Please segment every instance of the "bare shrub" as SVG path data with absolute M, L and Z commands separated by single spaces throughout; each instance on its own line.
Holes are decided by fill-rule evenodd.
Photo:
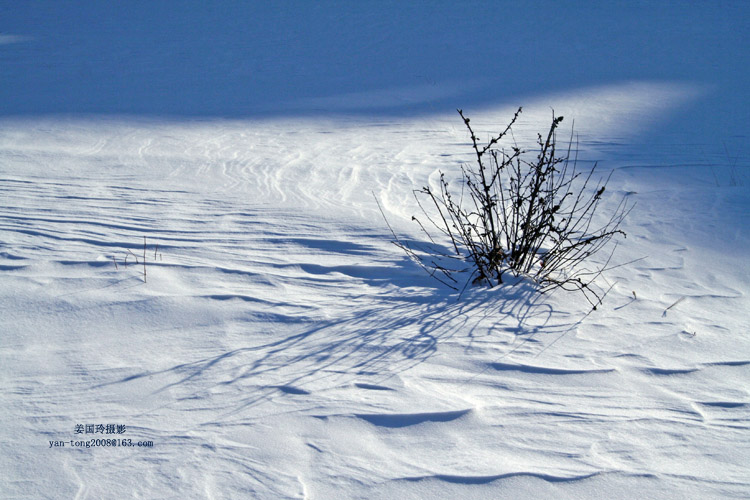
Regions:
M 594 265 L 592 257 L 608 246 L 613 237 L 626 235 L 619 227 L 631 208 L 623 198 L 607 218 L 595 217 L 609 179 L 593 181 L 596 165 L 586 171 L 578 168 L 577 151 L 573 151 L 573 135 L 562 151 L 558 150 L 557 131 L 564 117 L 554 117 L 546 135 L 538 134 L 536 156 L 520 148 L 514 143 L 500 149 L 501 142 L 509 135 L 522 110 L 519 108 L 505 130 L 482 145 L 462 110 L 457 110 L 469 132 L 475 157 L 474 164 L 462 166 L 462 178 L 459 189 L 453 190 L 442 171 L 437 189 L 426 187 L 413 191 L 423 214 L 414 218 L 431 243 L 417 246 L 396 238 L 395 243 L 434 277 L 458 291 L 461 273 L 469 273 L 464 284 L 495 286 L 502 283 L 505 276 L 524 277 L 536 283 L 541 293 L 557 288 L 580 291 L 596 309 L 606 291 L 593 283 L 608 268 L 614 245 L 605 259 Z M 450 251 L 439 251 L 441 243 Z

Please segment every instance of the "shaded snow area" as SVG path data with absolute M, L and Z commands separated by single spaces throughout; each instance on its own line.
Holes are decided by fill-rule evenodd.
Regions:
M 750 223 L 750 179 L 747 39 L 750 10 L 744 1 L 694 5 L 690 2 L 581 3 L 562 8 L 555 3 L 346 3 L 218 4 L 212 3 L 4 2 L 0 4 L 0 382 L 0 497 L 11 499 L 224 499 L 747 498 L 750 494 Z M 463 107 L 477 133 L 487 138 L 503 129 L 519 104 L 525 107 L 513 134 L 521 145 L 532 144 L 557 113 L 567 134 L 575 122 L 579 165 L 611 176 L 600 218 L 624 197 L 634 203 L 609 271 L 599 284 L 610 291 L 596 311 L 577 293 L 537 294 L 530 283 L 469 289 L 460 296 L 430 278 L 395 245 L 384 215 L 400 239 L 419 242 L 424 236 L 410 218 L 420 212 L 411 190 L 438 183 L 441 171 L 454 180 L 472 159 L 469 135 L 454 109 Z

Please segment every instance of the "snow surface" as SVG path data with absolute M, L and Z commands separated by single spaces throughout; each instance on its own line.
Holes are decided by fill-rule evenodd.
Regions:
M 750 312 L 748 129 L 747 2 L 690 2 L 514 3 L 242 3 L 4 3 L 0 5 L 0 415 L 0 497 L 5 498 L 310 498 L 745 498 L 750 496 Z M 606 275 L 612 290 L 593 313 L 580 295 L 560 292 L 539 296 L 526 284 L 465 292 L 461 300 L 427 276 L 394 246 L 375 199 L 403 238 L 420 238 L 411 191 L 472 160 L 468 136 L 454 108 L 462 106 L 477 131 L 488 137 L 505 125 L 518 104 L 526 108 L 515 131 L 518 141 L 533 141 L 555 112 L 576 128 L 582 164 L 598 161 L 602 176 L 614 171 L 608 191 L 636 202 L 615 257 L 623 266 Z M 154 442 L 152 447 L 76 447 L 70 441 L 112 437 Z M 125 434 L 75 434 L 78 425 L 126 425 Z

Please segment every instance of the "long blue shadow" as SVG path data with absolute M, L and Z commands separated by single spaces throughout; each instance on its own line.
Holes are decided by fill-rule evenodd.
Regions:
M 750 4 L 741 2 L 713 5 L 690 2 L 558 2 L 551 0 L 524 2 L 204 2 L 103 2 L 90 0 L 74 2 L 8 2 L 0 6 L 0 115 L 101 114 L 181 118 L 310 115 L 341 112 L 392 115 L 444 112 L 460 107 L 471 108 L 499 102 L 524 105 L 525 97 L 576 88 L 636 80 L 685 81 L 714 85 L 721 97 L 675 118 L 671 126 L 681 123 L 691 112 L 691 131 L 741 124 L 740 135 L 747 135 L 748 52 L 745 48 Z

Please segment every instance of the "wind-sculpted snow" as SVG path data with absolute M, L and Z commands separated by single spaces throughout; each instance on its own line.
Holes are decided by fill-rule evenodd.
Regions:
M 437 412 L 417 413 L 411 414 L 407 413 L 403 414 L 359 414 L 355 416 L 360 418 L 374 425 L 383 427 L 394 428 L 405 427 L 422 424 L 428 422 L 448 422 L 463 417 L 472 410 L 458 410 L 460 411 Z
M 335 2 L 77 2 L 4 2 L 0 16 L 0 498 L 18 499 L 287 499 L 581 499 L 746 498 L 750 496 L 750 323 L 748 119 L 748 2 Z M 554 114 L 565 117 L 557 143 L 568 143 L 583 170 L 599 161 L 598 173 L 610 177 L 601 213 L 624 197 L 636 206 L 621 228 L 626 231 L 601 285 L 610 292 L 595 312 L 576 294 L 537 295 L 528 281 L 484 291 L 468 287 L 459 298 L 423 273 L 390 239 L 422 246 L 425 236 L 410 218 L 419 212 L 412 190 L 439 183 L 441 172 L 457 188 L 462 165 L 474 160 L 469 136 L 455 110 L 462 107 L 482 141 L 500 131 L 520 105 L 525 107 L 506 146 L 531 148 Z
M 427 276 L 394 247 L 375 198 L 399 235 L 417 241 L 422 236 L 408 221 L 414 209 L 409 190 L 467 159 L 465 137 L 448 116 L 421 120 L 375 120 L 166 123 L 105 120 L 10 120 L 0 126 L 0 252 L 3 378 L 5 496 L 108 498 L 131 497 L 485 498 L 510 497 L 611 498 L 692 496 L 741 498 L 747 491 L 750 354 L 745 315 L 748 305 L 746 251 L 750 236 L 742 221 L 749 205 L 746 186 L 718 185 L 701 167 L 643 168 L 625 149 L 611 162 L 636 162 L 615 172 L 610 185 L 615 194 L 634 197 L 639 207 L 626 222 L 627 236 L 616 253 L 618 263 L 632 262 L 608 274 L 612 287 L 602 308 L 591 312 L 576 295 L 538 296 L 528 282 L 491 290 L 466 289 L 460 300 Z M 108 434 L 75 434 L 76 425 L 125 424 L 125 437 L 154 447 L 80 447 L 71 443 Z M 581 142 L 581 154 L 598 155 L 600 145 Z

